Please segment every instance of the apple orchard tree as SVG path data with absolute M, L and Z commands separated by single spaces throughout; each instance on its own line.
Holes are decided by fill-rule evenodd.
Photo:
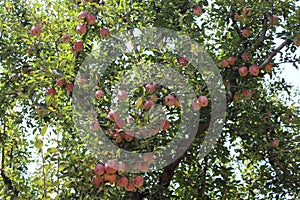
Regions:
M 300 44 L 300 12 L 294 0 L 216 0 L 212 1 L 176 0 L 130 0 L 124 1 L 70 0 L 42 0 L 38 1 L 22 0 L 6 0 L 0 2 L 0 60 L 0 107 L 0 173 L 0 199 L 288 199 L 296 199 L 300 194 L 299 103 L 293 100 L 297 93 L 280 75 L 280 68 L 286 68 L 285 63 L 291 63 L 297 68 L 300 58 L 296 51 Z M 210 89 L 215 85 L 206 82 L 194 63 L 197 59 L 178 52 L 143 45 L 112 60 L 107 68 L 99 73 L 80 74 L 80 68 L 95 48 L 111 39 L 118 39 L 121 32 L 153 27 L 165 28 L 189 37 L 203 48 L 214 62 L 222 81 L 226 112 L 222 130 L 216 144 L 208 154 L 201 156 L 201 145 L 214 119 L 211 115 L 213 98 Z M 151 69 L 157 69 L 162 80 L 169 75 L 160 70 L 160 65 L 186 77 L 186 81 L 192 86 L 195 97 L 188 102 L 181 101 L 179 97 L 182 93 L 173 89 L 162 82 L 149 81 L 131 88 L 117 88 L 128 71 L 140 70 L 145 75 L 151 78 Z M 154 163 L 164 163 L 153 151 L 172 142 L 186 117 L 182 111 L 185 103 L 190 112 L 199 112 L 194 140 L 181 154 L 161 168 L 154 170 Z M 90 101 L 97 112 L 96 117 L 90 119 L 79 109 L 77 113 L 89 120 L 77 119 L 74 105 L 76 88 L 87 89 L 94 94 Z M 141 152 L 143 156 L 127 162 L 114 159 L 113 154 L 123 157 L 119 150 L 90 151 L 99 144 L 95 135 L 82 135 L 85 131 L 99 134 L 106 142 L 101 146 L 109 145 L 131 152 Z M 98 66 L 110 61 L 107 47 L 103 47 L 97 55 Z M 125 103 L 129 114 L 125 114 L 111 108 L 114 100 Z M 150 125 L 148 131 L 123 129 L 129 122 L 143 126 Z M 158 111 L 169 117 L 151 124 Z M 83 98 L 76 101 L 83 109 L 88 101 Z M 95 136 L 94 142 L 86 143 L 85 138 Z M 90 88 L 92 78 L 96 79 L 94 87 Z M 181 80 L 169 80 L 179 85 Z M 147 41 L 155 41 L 155 35 Z

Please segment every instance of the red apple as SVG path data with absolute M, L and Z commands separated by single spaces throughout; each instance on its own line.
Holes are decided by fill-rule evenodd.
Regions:
M 132 133 L 128 131 L 124 132 L 123 135 L 124 139 L 128 142 L 132 141 L 134 138 L 134 137 L 133 133 Z
M 111 174 L 115 174 L 117 171 L 117 164 L 115 160 L 108 160 L 105 165 L 105 169 L 106 173 Z
M 122 162 L 118 162 L 117 165 L 117 170 L 119 173 L 126 172 L 126 164 Z
M 272 144 L 273 148 L 274 146 L 275 148 L 279 146 L 279 140 L 275 139 L 276 140 L 273 140 L 271 144 Z
M 97 131 L 100 127 L 100 125 L 98 121 L 95 121 L 90 124 L 90 129 L 93 131 Z
M 121 143 L 123 141 L 123 137 L 118 133 L 114 133 L 113 136 L 112 142 L 115 144 Z
M 99 176 L 104 174 L 105 170 L 105 167 L 101 164 L 97 164 L 94 168 L 94 174 Z
M 111 174 L 105 173 L 104 175 L 104 179 L 105 181 L 109 181 L 111 184 L 115 183 L 117 178 L 116 174 Z
M 141 162 L 138 166 L 139 170 L 144 173 L 148 172 L 149 170 L 149 164 L 146 162 Z
M 167 120 L 163 120 L 161 123 L 162 130 L 167 130 L 170 126 L 170 122 Z
M 167 106 L 171 106 L 175 104 L 176 103 L 176 99 L 173 95 L 169 95 L 165 97 L 165 102 Z
M 96 187 L 99 187 L 101 183 L 105 182 L 104 181 L 102 177 L 96 176 L 93 178 L 93 182 Z
M 234 57 L 230 57 L 228 60 L 229 65 L 234 65 L 236 61 L 236 58 Z
M 247 90 L 243 90 L 242 93 L 243 98 L 244 97 L 251 96 L 256 93 L 254 92 L 256 91 Z
M 200 96 L 197 100 L 198 104 L 202 107 L 204 107 L 208 106 L 208 98 L 205 96 Z
M 56 84 L 58 87 L 62 87 L 65 83 L 64 79 L 58 79 L 60 80 L 56 80 Z
M 125 127 L 125 121 L 121 118 L 116 118 L 115 121 L 115 125 L 118 126 L 116 127 L 120 129 Z
M 135 190 L 135 186 L 134 183 L 130 182 L 129 182 L 127 186 L 125 188 L 126 191 L 134 191 Z
M 80 35 L 81 35 L 85 34 L 87 30 L 84 24 L 79 24 L 76 28 L 76 32 Z
M 225 68 L 229 66 L 229 64 L 228 60 L 224 60 L 221 62 L 221 66 Z
M 198 16 L 198 17 L 202 14 L 202 10 L 201 6 L 197 5 L 199 6 L 195 6 L 193 10 L 194 15 Z
M 241 56 L 242 60 L 245 61 L 246 61 L 251 58 L 251 54 L 248 52 L 244 52 Z
M 145 107 L 144 107 L 146 111 L 153 107 L 155 104 L 151 101 L 150 100 L 145 102 Z
M 65 89 L 70 92 L 73 91 L 73 83 L 69 82 L 67 82 L 65 86 Z
M 126 100 L 128 97 L 128 93 L 124 91 L 120 90 L 119 90 L 117 94 L 117 98 L 121 101 L 126 101 Z
M 50 96 L 55 97 L 56 93 L 56 92 L 55 88 L 49 88 L 48 90 L 47 88 L 46 95 L 52 95 Z
M 119 119 L 120 117 L 117 111 L 116 110 L 112 110 L 108 113 L 108 117 L 111 121 L 115 121 Z
M 242 36 L 246 38 L 250 36 L 250 30 L 246 29 L 243 29 L 242 32 Z
M 124 176 L 123 176 L 119 178 L 116 183 L 117 185 L 125 188 L 128 184 L 129 182 L 128 178 Z
M 86 21 L 88 25 L 92 25 L 95 24 L 96 20 L 96 17 L 92 14 L 87 14 L 86 19 Z
M 61 38 L 61 42 L 64 43 L 69 43 L 71 39 L 71 36 L 68 34 L 63 34 L 63 36 Z
M 181 66 L 186 66 L 188 63 L 188 61 L 186 57 L 180 57 L 179 59 L 178 57 L 178 62 L 180 65 Z
M 247 67 L 244 66 L 239 68 L 239 72 L 240 76 L 244 77 L 245 76 L 248 74 L 248 70 Z
M 40 35 L 42 31 L 39 25 L 34 25 L 36 26 L 32 26 L 31 31 L 31 35 L 34 36 L 40 36 Z
M 150 95 L 150 100 L 153 102 L 157 102 L 158 100 L 158 99 L 157 95 L 152 95 L 151 97 Z
M 104 28 L 100 30 L 100 36 L 104 39 L 108 38 L 110 35 L 110 33 L 108 29 Z
M 199 105 L 197 101 L 193 101 L 192 104 L 193 109 L 196 110 L 200 110 L 201 109 L 201 105 L 200 104 Z
M 250 65 L 249 71 L 252 76 L 257 76 L 258 75 L 260 70 L 259 68 L 260 67 L 256 65 L 252 65 L 251 67 Z
M 139 176 L 135 176 L 134 181 L 134 183 L 136 187 L 140 187 L 144 184 L 144 180 L 143 177 Z
M 86 18 L 87 17 L 87 13 L 85 12 L 80 12 L 77 17 L 78 20 L 81 20 Z
M 272 70 L 273 64 L 271 63 L 267 63 L 269 64 L 266 64 L 264 68 L 267 73 L 270 73 Z
M 148 84 L 145 86 L 148 94 L 151 94 L 155 92 L 157 85 L 156 83 L 152 83 Z
M 149 164 L 153 162 L 154 158 L 154 157 L 153 153 L 144 153 L 143 158 L 143 160 Z
M 83 47 L 83 42 L 81 41 L 77 41 L 73 44 L 75 45 L 73 46 L 75 51 L 79 52 L 83 50 L 84 46 Z
M 105 93 L 101 90 L 97 90 L 95 94 L 96 99 L 101 101 L 101 99 L 102 101 L 105 95 Z

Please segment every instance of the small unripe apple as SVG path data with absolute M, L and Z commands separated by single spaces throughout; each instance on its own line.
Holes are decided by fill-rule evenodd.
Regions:
M 134 181 L 135 186 L 137 187 L 141 187 L 144 183 L 144 178 L 140 176 L 135 176 Z
M 104 28 L 100 30 L 100 34 L 101 38 L 105 39 L 109 37 L 110 35 L 110 33 L 108 29 Z
M 270 24 L 273 25 L 278 25 L 278 16 L 274 15 L 270 17 L 269 16 L 269 20 L 268 18 Z
M 84 46 L 83 47 L 83 42 L 81 41 L 76 41 L 74 44 L 74 50 L 77 52 L 79 52 L 83 50 Z
M 109 174 L 115 174 L 117 171 L 117 164 L 115 160 L 108 160 L 105 165 L 105 172 Z
M 239 68 L 239 72 L 240 76 L 244 77 L 245 76 L 248 74 L 248 70 L 247 67 L 243 66 L 244 67 Z
M 56 92 L 55 88 L 49 88 L 48 90 L 47 88 L 46 95 L 52 95 L 50 96 L 55 97 L 56 93 Z
M 61 38 L 61 42 L 64 43 L 69 43 L 71 39 L 71 36 L 68 34 L 63 34 L 63 36 Z
M 128 178 L 124 176 L 123 176 L 119 178 L 116 183 L 117 185 L 125 188 L 125 186 L 126 188 L 129 182 Z
M 135 190 L 135 186 L 134 183 L 130 182 L 129 182 L 127 186 L 125 188 L 126 191 L 130 191 L 131 192 Z
M 95 24 L 96 20 L 96 17 L 92 14 L 87 14 L 86 19 L 86 21 L 88 25 L 92 25 Z
M 104 174 L 105 170 L 105 169 L 104 165 L 100 164 L 97 164 L 94 168 L 94 174 L 99 176 Z
M 188 61 L 186 57 L 180 57 L 179 59 L 178 57 L 178 62 L 180 65 L 181 66 L 186 66 L 188 63 Z
M 121 101 L 126 101 L 126 100 L 128 97 L 128 93 L 125 91 L 119 90 L 117 94 L 117 98 Z
M 64 79 L 58 79 L 60 80 L 56 80 L 56 84 L 58 87 L 62 87 L 65 83 Z
M 252 65 L 251 67 L 250 65 L 249 71 L 252 76 L 257 76 L 258 75 L 260 70 L 259 68 L 260 67 L 256 65 Z
M 242 32 L 242 36 L 246 38 L 250 36 L 250 30 L 246 29 L 243 29 Z
M 228 60 L 229 65 L 231 65 L 231 66 L 235 64 L 236 60 L 236 58 L 234 57 L 230 57 Z
M 104 180 L 109 182 L 111 184 L 115 183 L 117 178 L 116 174 L 111 174 L 105 173 L 104 176 Z
M 272 70 L 273 64 L 271 63 L 269 63 L 265 65 L 265 68 L 264 68 L 267 73 L 270 73 Z
M 208 106 L 208 98 L 205 96 L 200 96 L 197 100 L 197 101 L 201 107 L 205 107 Z
M 221 66 L 225 68 L 229 66 L 229 64 L 228 60 L 224 60 L 221 62 Z
M 96 99 L 100 101 L 103 100 L 103 99 L 105 95 L 105 93 L 101 90 L 97 90 L 95 93 L 95 95 Z
M 279 140 L 275 139 L 276 140 L 273 140 L 271 144 L 272 144 L 273 148 L 274 146 L 275 148 L 279 146 Z
M 80 12 L 77 17 L 78 20 L 81 20 L 86 18 L 87 17 L 87 13 L 85 12 Z
M 39 25 L 34 25 L 36 26 L 32 26 L 31 31 L 31 35 L 34 36 L 40 36 L 40 35 L 42 31 Z
M 197 5 L 199 6 L 195 6 L 193 10 L 194 15 L 198 16 L 198 17 L 202 14 L 202 10 L 201 6 Z
M 67 82 L 65 86 L 65 89 L 69 92 L 73 91 L 73 83 L 69 82 Z
M 85 25 L 83 24 L 79 24 L 76 28 L 76 32 L 80 35 L 81 35 L 85 34 L 87 30 Z

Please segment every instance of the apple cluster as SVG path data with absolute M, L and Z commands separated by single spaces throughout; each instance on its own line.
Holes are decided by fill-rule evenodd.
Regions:
M 60 80 L 56 80 L 56 86 L 64 88 L 66 91 L 71 92 L 73 91 L 73 87 L 74 87 L 72 82 L 67 82 L 63 79 L 58 79 Z M 52 97 L 53 99 L 56 96 L 57 92 L 55 88 L 53 87 L 49 88 L 46 90 L 46 94 L 48 97 L 48 95 Z

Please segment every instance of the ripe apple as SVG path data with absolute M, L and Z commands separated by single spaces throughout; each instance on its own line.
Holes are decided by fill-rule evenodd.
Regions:
M 96 176 L 93 178 L 93 182 L 96 187 L 99 187 L 101 183 L 105 182 L 104 181 L 104 179 L 102 177 Z
M 104 165 L 100 164 L 97 164 L 94 168 L 94 174 L 99 176 L 104 174 L 105 170 L 105 169 Z
M 273 63 L 269 63 L 265 65 L 265 70 L 268 74 L 269 73 L 272 71 Z
M 109 174 L 115 174 L 117 171 L 117 162 L 114 160 L 108 160 L 105 165 L 105 172 Z
M 248 52 L 244 52 L 241 56 L 242 60 L 245 61 L 246 61 L 251 58 L 251 54 Z
M 165 102 L 167 106 L 171 106 L 175 104 L 176 100 L 176 98 L 172 95 L 167 95 L 165 98 Z
M 108 117 L 111 121 L 115 121 L 119 119 L 120 117 L 117 111 L 116 110 L 112 110 L 108 113 Z
M 98 121 L 95 121 L 90 124 L 90 129 L 93 131 L 97 131 L 100 127 L 100 125 Z
M 170 122 L 167 120 L 163 120 L 161 123 L 162 130 L 167 130 L 170 126 Z
M 117 178 L 116 174 L 111 174 L 105 173 L 104 175 L 104 179 L 105 181 L 109 181 L 111 184 L 115 183 Z
M 157 102 L 158 100 L 158 99 L 157 95 L 152 95 L 151 97 L 150 95 L 150 100 L 153 102 Z
M 144 184 L 144 180 L 143 177 L 139 176 L 135 176 L 134 179 L 134 184 L 136 187 L 140 187 Z
M 178 57 L 178 62 L 180 65 L 181 66 L 186 66 L 188 63 L 188 61 L 186 57 L 180 57 L 179 59 Z
M 234 65 L 236 61 L 236 58 L 234 57 L 230 57 L 228 60 L 229 65 Z
M 65 86 L 65 89 L 70 92 L 73 91 L 73 83 L 69 82 L 67 82 Z
M 201 105 L 200 104 L 199 105 L 197 101 L 193 101 L 192 104 L 193 109 L 196 110 L 200 110 L 201 109 Z
M 124 132 L 123 135 L 124 139 L 128 142 L 132 141 L 134 138 L 134 137 L 133 133 L 132 133 L 128 131 Z
M 61 42 L 64 43 L 69 43 L 71 39 L 71 36 L 68 34 L 63 34 L 63 36 L 61 38 Z
M 144 107 L 145 105 L 144 109 L 147 111 L 148 110 L 155 105 L 152 101 L 148 100 L 150 101 L 146 101 Z
M 118 126 L 116 127 L 120 129 L 125 127 L 125 121 L 121 118 L 120 117 L 115 119 L 115 125 Z
M 260 70 L 259 68 L 260 67 L 256 65 L 252 65 L 251 67 L 250 65 L 249 71 L 252 76 L 257 76 L 258 75 Z
M 83 42 L 81 41 L 77 41 L 73 44 L 75 45 L 73 46 L 75 51 L 78 52 L 82 51 L 84 47 L 83 44 Z
M 297 37 L 296 35 L 294 39 L 293 42 L 296 46 L 300 46 L 300 35 L 297 35 Z
M 149 164 L 146 162 L 141 162 L 138 166 L 139 170 L 144 173 L 148 172 L 149 170 Z
M 110 35 L 110 33 L 108 29 L 104 28 L 100 30 L 100 34 L 101 38 L 105 39 L 109 37 Z
M 273 148 L 274 146 L 275 148 L 279 146 L 279 140 L 275 139 L 276 140 L 273 140 L 271 144 L 272 144 Z
M 278 25 L 278 16 L 274 15 L 270 17 L 269 16 L 269 20 L 268 18 L 270 24 L 273 25 Z
M 46 95 L 52 95 L 50 96 L 55 97 L 56 93 L 56 92 L 55 88 L 49 88 L 48 90 L 47 88 Z
M 31 35 L 34 36 L 40 36 L 41 32 L 42 32 L 40 26 L 38 25 L 34 25 L 36 26 L 32 26 L 31 31 Z
M 114 133 L 113 136 L 112 142 L 115 144 L 121 143 L 123 141 L 123 137 L 118 133 Z
M 126 172 L 126 166 L 124 162 L 118 162 L 117 165 L 117 170 L 119 173 Z
M 242 16 L 243 15 L 251 16 L 252 14 L 252 10 L 249 8 L 244 8 L 242 12 Z
M 154 157 L 153 153 L 144 153 L 143 158 L 143 160 L 149 164 L 153 162 L 154 158 Z
M 86 19 L 86 21 L 88 25 L 92 25 L 95 24 L 96 20 L 96 17 L 92 14 L 87 14 Z
M 81 20 L 86 18 L 87 17 L 87 13 L 85 12 L 80 12 L 77 17 L 78 20 Z
M 125 188 L 126 191 L 134 191 L 135 190 L 135 186 L 134 183 L 130 182 L 129 182 L 127 186 Z
M 248 74 L 248 70 L 247 67 L 244 66 L 239 68 L 239 72 L 240 76 L 244 77 L 245 76 Z
M 243 90 L 242 92 L 242 96 L 245 97 L 249 96 L 250 98 L 254 93 L 255 95 L 255 91 L 247 90 Z
M 126 188 L 129 182 L 128 178 L 124 176 L 123 176 L 119 178 L 116 183 L 117 185 L 125 188 L 125 186 Z
M 145 86 L 148 94 L 151 94 L 155 92 L 157 85 L 156 83 L 152 83 L 148 84 Z
M 58 79 L 60 80 L 56 80 L 56 84 L 58 87 L 62 87 L 65 83 L 64 79 Z
M 242 32 L 242 36 L 246 38 L 250 36 L 250 30 L 246 29 L 243 29 Z
M 205 96 L 200 96 L 197 100 L 198 104 L 202 107 L 204 107 L 208 106 L 208 98 Z
M 198 16 L 198 17 L 202 14 L 202 10 L 201 6 L 197 5 L 199 6 L 195 6 L 193 10 L 194 15 Z
M 128 93 L 124 91 L 120 90 L 119 90 L 117 94 L 117 98 L 121 101 L 126 101 L 126 100 L 128 97 Z
M 228 60 L 224 60 L 221 62 L 221 66 L 225 68 L 229 66 L 229 64 Z
M 103 99 L 105 95 L 105 93 L 101 90 L 97 90 L 95 93 L 95 95 L 96 99 L 100 101 L 103 100 Z
M 76 32 L 80 35 L 81 35 L 85 34 L 87 30 L 84 24 L 79 24 L 76 28 Z

